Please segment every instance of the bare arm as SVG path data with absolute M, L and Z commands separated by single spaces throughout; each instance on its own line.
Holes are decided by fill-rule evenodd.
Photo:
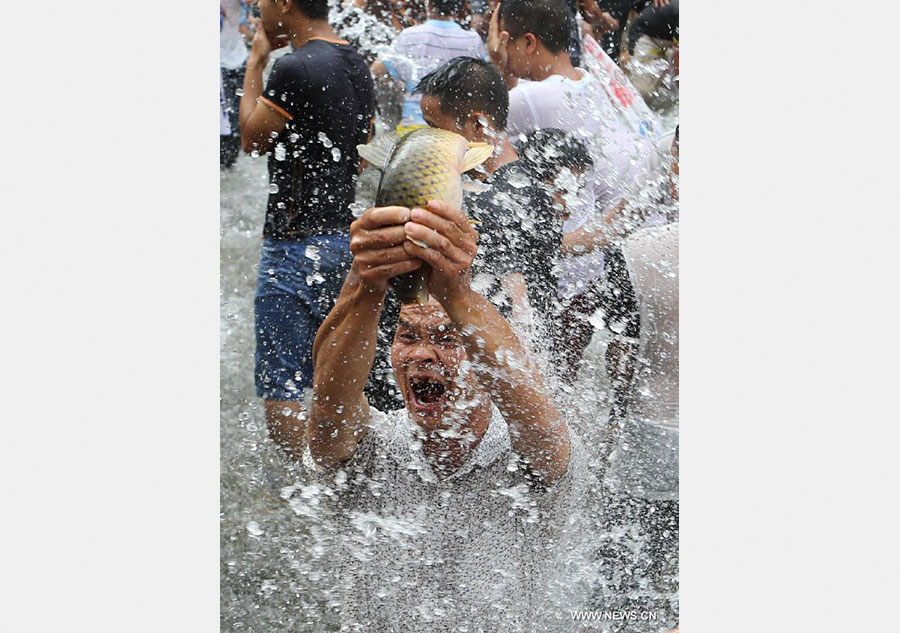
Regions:
M 363 390 L 374 360 L 378 322 L 390 277 L 417 269 L 423 262 L 408 255 L 401 245 L 405 240 L 402 223 L 409 217 L 409 210 L 401 207 L 382 207 L 368 210 L 362 217 L 352 223 L 350 248 L 354 256 L 353 264 L 335 305 L 319 329 L 313 347 L 314 378 L 313 399 L 306 431 L 308 444 L 312 458 L 319 466 L 334 466 L 351 458 L 367 431 L 369 409 Z
M 239 115 L 242 148 L 246 152 L 258 151 L 262 153 L 269 151 L 274 143 L 274 139 L 286 126 L 290 116 L 286 112 L 277 110 L 261 99 L 263 84 L 262 73 L 272 48 L 263 28 L 258 19 L 254 21 L 256 30 L 244 78 L 243 91 L 240 102 Z M 287 42 L 279 43 L 283 47 Z
M 579 0 L 578 4 L 582 14 L 586 22 L 597 27 L 602 31 L 614 31 L 618 29 L 620 25 L 618 20 L 612 17 L 612 15 L 602 10 L 598 4 L 597 0 Z
M 469 270 L 475 255 L 477 235 L 462 212 L 442 202 L 431 201 L 427 210 L 413 209 L 405 230 L 410 237 L 427 245 L 425 249 L 411 242 L 404 243 L 404 248 L 430 265 L 429 290 L 442 305 L 450 318 L 459 327 L 468 356 L 509 426 L 512 447 L 529 464 L 529 468 L 545 483 L 552 484 L 568 470 L 570 443 L 567 426 L 549 396 L 540 373 L 509 324 L 486 298 L 472 290 L 469 284 Z
M 499 25 L 499 10 L 494 10 L 491 15 L 487 43 L 488 53 L 490 60 L 499 71 L 508 89 L 511 90 L 518 85 L 518 78 L 513 75 L 509 69 L 507 48 L 510 37 L 509 32 L 500 30 Z

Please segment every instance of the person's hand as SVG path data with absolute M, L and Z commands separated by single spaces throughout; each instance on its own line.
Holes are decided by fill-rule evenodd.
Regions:
M 598 23 L 599 28 L 603 31 L 613 32 L 618 30 L 620 26 L 620 22 L 607 12 L 601 12 Z
M 595 26 L 601 32 L 618 30 L 620 23 L 609 13 L 602 10 L 598 4 L 597 0 L 581 0 L 581 6 L 582 14 L 586 21 Z
M 388 280 L 392 277 L 418 269 L 423 265 L 422 260 L 406 251 L 403 245 L 408 243 L 404 225 L 410 218 L 410 209 L 403 207 L 392 206 L 371 208 L 350 225 L 350 250 L 353 255 L 352 268 L 359 277 L 360 284 L 372 292 L 383 294 L 388 290 Z
M 403 227 L 408 238 L 403 247 L 409 255 L 419 258 L 430 266 L 428 280 L 429 292 L 447 309 L 450 302 L 465 296 L 469 289 L 470 269 L 476 254 L 478 233 L 471 225 L 463 212 L 441 201 L 430 201 L 426 209 L 412 208 L 409 221 Z
M 509 31 L 500 31 L 499 24 L 499 10 L 494 10 L 491 16 L 487 41 L 488 51 L 491 61 L 503 75 L 507 73 L 508 65 L 508 52 L 507 47 L 510 37 Z
M 654 8 L 658 8 L 666 6 L 669 4 L 670 0 L 653 0 L 653 4 Z
M 281 48 L 285 46 L 290 42 L 288 36 L 279 36 L 273 43 L 269 38 L 264 29 L 260 18 L 251 17 L 250 22 L 255 30 L 251 45 L 249 65 L 261 67 L 265 66 L 272 50 Z

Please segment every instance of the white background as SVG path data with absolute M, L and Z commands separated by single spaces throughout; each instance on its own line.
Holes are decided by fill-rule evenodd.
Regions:
M 681 187 L 682 547 L 682 632 L 895 631 L 897 584 L 898 343 L 898 174 L 896 5 L 825 2 L 722 2 L 687 0 L 681 19 Z M 218 264 L 217 13 L 214 2 L 13 5 L 4 30 L 2 216 L 3 323 L 2 488 L 2 627 L 5 631 L 201 632 L 218 630 Z

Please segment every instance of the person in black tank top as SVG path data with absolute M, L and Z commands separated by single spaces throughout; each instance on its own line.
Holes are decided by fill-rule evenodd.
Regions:
M 333 305 L 351 263 L 349 248 L 349 226 L 353 219 L 351 210 L 360 160 L 355 146 L 368 142 L 374 114 L 374 86 L 365 61 L 346 41 L 339 39 L 327 22 L 328 0 L 258 0 L 260 16 L 248 63 L 240 109 L 242 147 L 247 153 L 268 153 L 269 191 L 255 304 L 256 334 L 256 394 L 265 400 L 267 424 L 273 439 L 292 455 L 299 455 L 304 445 L 304 390 L 312 387 L 312 346 L 317 329 Z M 264 87 L 262 73 L 272 49 L 290 44 L 294 50 L 276 61 Z

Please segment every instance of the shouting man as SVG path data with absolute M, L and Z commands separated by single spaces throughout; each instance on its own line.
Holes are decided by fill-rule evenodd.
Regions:
M 337 552 L 327 559 L 336 566 L 344 630 L 399 631 L 451 631 L 465 624 L 470 630 L 527 631 L 543 613 L 539 599 L 555 553 L 553 544 L 571 510 L 577 449 L 566 424 L 546 392 L 542 377 L 508 324 L 487 299 L 471 289 L 468 273 L 476 253 L 477 234 L 461 211 L 433 201 L 425 209 L 396 207 L 371 208 L 350 226 L 353 263 L 336 304 L 318 332 L 314 348 L 314 394 L 303 461 L 336 505 Z M 370 406 L 363 391 L 375 354 L 376 332 L 390 277 L 427 266 L 431 301 L 424 305 L 403 305 L 392 349 L 393 369 L 407 408 L 386 414 Z

